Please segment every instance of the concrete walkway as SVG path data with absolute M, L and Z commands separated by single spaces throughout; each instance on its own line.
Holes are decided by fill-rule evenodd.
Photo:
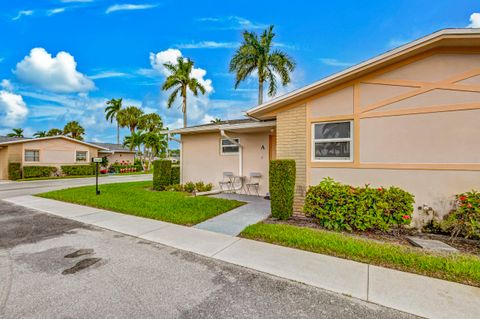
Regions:
M 242 206 L 193 226 L 194 228 L 206 230 L 233 236 L 237 236 L 244 229 L 248 226 L 264 220 L 270 215 L 270 201 L 263 199 L 262 197 L 236 194 L 219 194 L 211 196 L 212 197 L 230 199 L 246 202 L 246 204 Z
M 240 238 L 195 228 L 181 226 L 153 220 L 72 204 L 30 196 L 20 196 L 4 200 L 12 203 L 137 237 L 263 272 L 350 296 L 427 318 L 477 318 L 480 311 L 480 288 L 455 283 L 323 255 Z M 424 288 L 428 286 L 428 293 Z

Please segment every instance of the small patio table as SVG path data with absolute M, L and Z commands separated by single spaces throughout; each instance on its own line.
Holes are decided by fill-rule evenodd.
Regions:
M 237 193 L 238 190 L 240 195 L 242 192 L 242 190 L 244 194 L 248 194 L 247 193 L 245 189 L 245 184 L 246 176 L 232 176 L 232 191 L 233 193 Z M 238 185 L 239 183 L 240 187 L 236 188 L 237 183 Z

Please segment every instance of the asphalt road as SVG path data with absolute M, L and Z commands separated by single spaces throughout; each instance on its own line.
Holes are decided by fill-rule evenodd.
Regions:
M 80 186 L 95 185 L 95 177 L 90 177 L 86 178 L 59 179 L 45 180 L 13 182 L 4 181 L 0 183 L 0 199 L 24 195 L 31 195 L 43 192 L 60 189 Z M 152 174 L 140 174 L 138 175 L 124 175 L 99 177 L 99 184 L 115 183 L 122 182 L 128 182 L 152 180 Z
M 274 277 L 265 274 L 117 233 L 101 229 L 16 206 L 0 201 L 0 318 L 337 318 L 416 318 L 397 311 L 364 302 L 345 296 Z

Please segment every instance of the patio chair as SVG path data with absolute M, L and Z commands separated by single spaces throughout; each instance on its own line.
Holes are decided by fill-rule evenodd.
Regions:
M 259 194 L 259 188 L 261 176 L 262 176 L 261 173 L 256 172 L 252 172 L 251 174 L 250 172 L 250 177 L 249 181 L 245 184 L 247 192 L 250 196 L 250 191 L 251 189 L 255 190 L 257 196 L 261 196 Z
M 223 172 L 223 176 L 222 181 L 219 182 L 220 189 L 223 193 L 225 191 L 229 192 L 232 190 L 233 186 L 233 182 L 234 174 L 231 172 Z

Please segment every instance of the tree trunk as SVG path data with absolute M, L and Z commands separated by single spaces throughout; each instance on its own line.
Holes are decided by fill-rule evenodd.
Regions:
M 258 105 L 264 104 L 263 103 L 263 86 L 264 82 L 261 80 L 259 80 L 259 84 L 258 97 Z
M 186 93 L 183 97 L 182 108 L 183 113 L 183 117 L 184 127 L 187 127 L 187 109 L 186 111 L 187 105 L 187 98 Z
M 117 144 L 121 144 L 119 142 L 119 124 L 117 120 Z

